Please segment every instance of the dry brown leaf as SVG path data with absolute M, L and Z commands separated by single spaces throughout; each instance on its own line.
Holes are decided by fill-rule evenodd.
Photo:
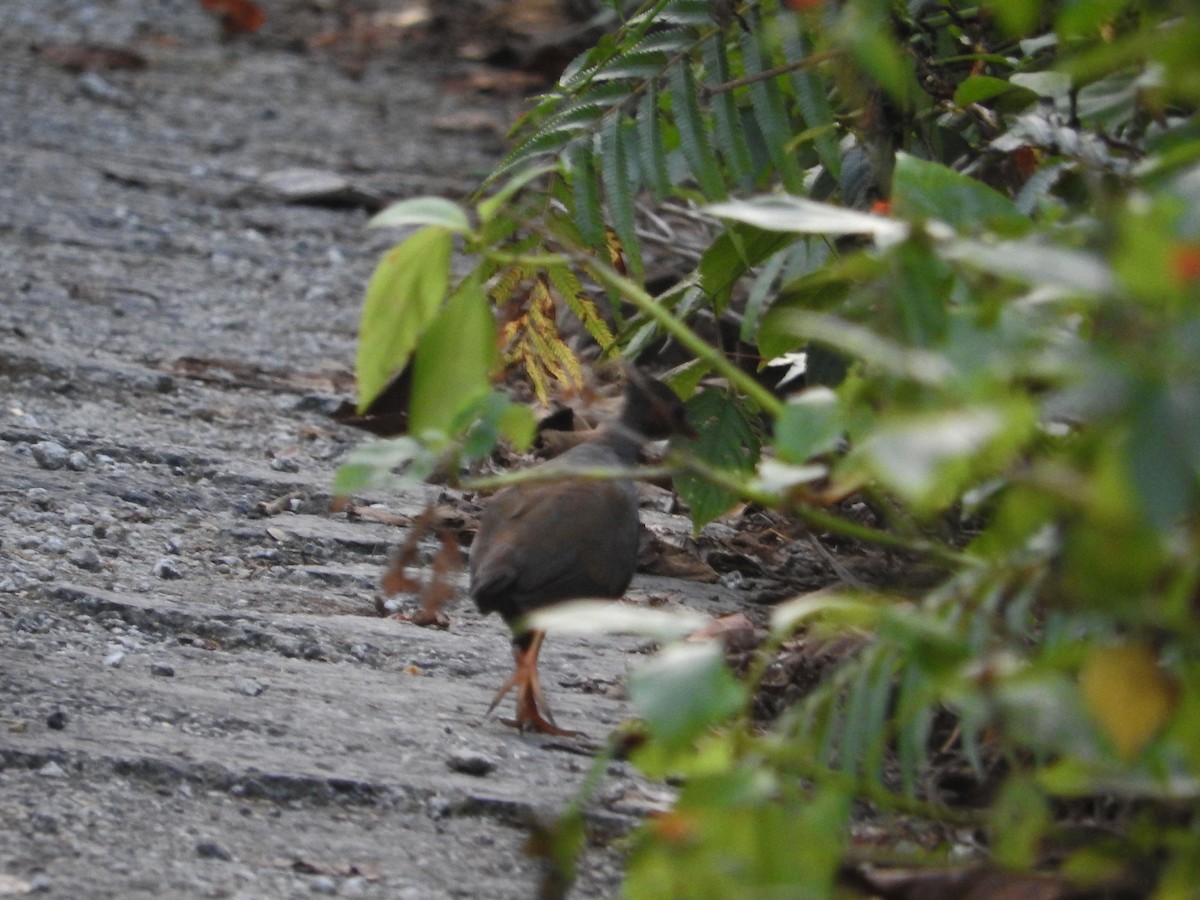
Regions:
M 57 67 L 73 72 L 121 70 L 142 70 L 148 65 L 147 59 L 139 53 L 130 49 L 84 44 L 58 44 L 43 46 L 40 52 L 43 58 Z
M 266 20 L 265 14 L 257 5 L 249 0 L 200 0 L 204 8 L 218 17 L 221 23 L 224 36 L 231 37 L 240 33 L 251 33 L 259 30 Z

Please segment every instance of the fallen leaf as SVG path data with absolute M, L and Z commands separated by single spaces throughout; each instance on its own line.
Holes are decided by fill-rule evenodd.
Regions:
M 74 72 L 120 70 L 141 70 L 147 66 L 147 59 L 139 53 L 128 49 L 85 44 L 57 44 L 42 47 L 40 52 L 43 58 L 52 64 L 65 70 Z
M 240 33 L 254 33 L 265 23 L 266 17 L 260 8 L 250 0 L 201 0 L 202 6 L 219 18 L 224 36 L 228 38 Z

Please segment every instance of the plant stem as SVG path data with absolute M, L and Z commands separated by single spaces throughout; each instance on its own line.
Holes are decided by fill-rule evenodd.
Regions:
M 816 66 L 842 55 L 841 51 L 832 51 L 809 55 L 803 59 L 779 65 L 755 74 L 742 77 L 714 86 L 705 86 L 702 91 L 709 97 L 755 83 L 766 80 L 794 71 L 802 70 Z

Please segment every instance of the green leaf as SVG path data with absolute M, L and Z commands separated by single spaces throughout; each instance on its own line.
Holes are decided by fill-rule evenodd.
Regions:
M 732 91 L 724 90 L 712 96 L 711 103 L 714 127 L 713 137 L 734 179 L 743 190 L 749 190 L 755 183 L 754 165 L 747 143 L 737 102 Z M 704 44 L 704 56 L 707 70 L 712 86 L 719 86 L 731 80 L 730 67 L 724 40 L 720 34 L 716 34 Z
M 545 164 L 538 166 L 532 166 L 517 173 L 498 190 L 477 204 L 477 209 L 481 223 L 490 223 L 500 211 L 518 192 L 532 181 L 542 176 L 555 172 L 558 168 L 551 164 Z
M 638 714 L 645 718 L 652 734 L 668 745 L 677 747 L 689 743 L 704 730 L 723 721 L 741 709 L 745 701 L 745 690 L 734 678 L 726 666 L 720 642 L 674 644 L 666 648 L 649 661 L 632 672 L 629 681 L 630 697 Z
M 667 641 L 680 639 L 700 629 L 710 621 L 706 616 L 684 609 L 666 610 L 633 606 L 609 601 L 577 600 L 558 604 L 540 609 L 528 616 L 529 627 L 555 633 L 578 634 L 630 634 L 648 637 L 658 641 Z
M 585 244 L 590 247 L 598 248 L 604 245 L 605 233 L 598 182 L 594 167 L 594 158 L 590 141 L 575 144 L 568 156 L 574 221 Z
M 424 225 L 439 226 L 451 232 L 466 234 L 470 231 L 470 224 L 465 211 L 457 204 L 444 198 L 433 196 L 425 196 L 398 202 L 381 211 L 368 221 L 367 227 L 372 228 Z
M 757 461 L 760 448 L 759 440 L 747 416 L 738 403 L 720 391 L 708 388 L 688 401 L 689 418 L 700 435 L 699 440 L 687 443 L 688 451 L 711 465 L 741 473 L 751 473 Z M 691 506 L 693 527 L 697 530 L 730 509 L 737 501 L 737 496 L 726 489 L 715 486 L 693 475 L 685 474 L 677 477 L 676 486 L 681 496 Z
M 851 457 L 890 490 L 894 491 L 919 511 L 930 512 L 944 507 L 955 500 L 961 490 L 974 480 L 993 474 L 1013 457 L 1026 438 L 1033 424 L 1030 410 L 1024 404 L 1016 403 L 1009 407 L 982 406 L 897 417 L 884 421 L 865 437 Z
M 621 244 L 632 277 L 640 281 L 642 269 L 640 243 L 635 233 L 635 219 L 634 200 L 640 186 L 630 172 L 637 169 L 637 157 L 629 158 L 627 132 L 620 118 L 615 115 L 605 126 L 600 135 L 600 150 L 601 176 L 612 226 Z
M 994 857 L 1000 865 L 1016 870 L 1027 870 L 1035 866 L 1039 859 L 1043 841 L 1052 824 L 1052 817 L 1045 796 L 1030 778 L 1014 777 L 1005 783 L 998 798 L 988 812 L 994 838 L 991 844 Z
M 681 150 L 705 197 L 712 199 L 721 199 L 726 193 L 724 182 L 718 162 L 711 146 L 707 124 L 701 112 L 697 96 L 697 87 L 690 67 L 685 63 L 672 67 L 669 78 L 669 92 L 675 124 L 679 134 Z
M 772 308 L 765 318 L 760 333 L 760 346 L 770 347 L 770 355 L 775 356 L 795 348 L 803 337 L 822 344 L 847 356 L 861 360 L 872 369 L 931 386 L 941 386 L 955 373 L 945 356 L 922 349 L 907 347 L 884 338 L 862 326 L 829 316 L 789 307 Z M 835 295 L 843 288 L 835 281 L 822 286 Z M 787 335 L 793 336 L 789 347 Z
M 421 337 L 415 355 L 409 414 L 409 432 L 419 436 L 428 431 L 448 433 L 464 408 L 488 393 L 497 356 L 495 324 L 487 298 L 476 274 L 462 283 Z
M 960 231 L 975 232 L 988 228 L 999 228 L 1011 233 L 1022 233 L 1029 229 L 1030 221 L 1010 200 L 984 184 L 938 163 L 924 161 L 905 153 L 897 153 L 893 182 L 892 207 L 894 214 L 911 219 L 932 219 L 948 223 Z
M 1013 86 L 1008 80 L 984 75 L 970 77 L 959 83 L 954 94 L 954 103 L 959 106 L 965 106 L 975 103 L 983 102 L 1012 90 Z
M 829 452 L 835 448 L 844 428 L 836 394 L 826 387 L 811 388 L 796 396 L 789 399 L 775 424 L 775 452 L 782 461 L 800 464 L 805 462 L 813 456 Z
M 741 35 L 742 54 L 746 77 L 757 76 L 748 89 L 755 120 L 766 143 L 766 148 L 786 190 L 795 194 L 803 191 L 803 177 L 795 156 L 788 148 L 789 140 L 795 130 L 788 115 L 780 87 L 781 75 L 774 78 L 761 77 L 770 66 L 763 43 L 771 33 L 770 29 L 763 28 L 755 15 L 756 26 Z
M 759 325 L 763 314 L 768 309 L 775 297 L 776 280 L 796 248 L 792 246 L 778 252 L 769 257 L 756 277 L 747 297 L 740 334 L 741 340 L 751 343 L 756 339 Z
M 806 125 L 805 132 L 813 135 L 818 157 L 835 181 L 841 176 L 841 158 L 834 115 L 828 99 L 826 83 L 812 69 L 797 69 L 790 75 L 797 103 Z M 800 17 L 784 15 L 777 20 L 788 59 L 795 61 L 808 58 L 811 54 L 811 48 L 799 28 Z
M 728 304 L 737 281 L 750 269 L 767 259 L 790 241 L 777 233 L 730 224 L 703 253 L 698 268 L 701 286 L 717 310 L 724 310 Z
M 402 436 L 390 440 L 365 443 L 352 450 L 346 461 L 336 472 L 333 484 L 334 496 L 347 497 L 368 489 L 392 489 L 421 483 L 434 469 L 437 463 L 436 449 L 409 436 Z M 396 469 L 403 469 L 403 474 L 398 477 L 392 473 Z
M 1116 287 L 1116 280 L 1110 267 L 1100 255 L 1068 249 L 1031 238 L 1027 240 L 993 242 L 965 239 L 951 241 L 937 248 L 944 258 L 991 273 L 1017 279 L 1027 283 L 1059 287 L 1074 292 L 1103 295 L 1112 294 Z
M 1171 531 L 1195 511 L 1200 500 L 1200 461 L 1194 447 L 1200 440 L 1200 422 L 1196 417 L 1200 410 L 1200 385 L 1182 385 L 1170 392 L 1158 386 L 1146 386 L 1135 399 L 1125 454 L 1132 484 L 1148 521 L 1161 532 Z
M 647 88 L 639 102 L 637 117 L 637 131 L 638 147 L 641 157 L 641 166 L 644 179 L 655 195 L 656 199 L 660 199 L 669 194 L 671 187 L 659 105 L 659 95 L 657 81 Z
M 419 339 L 439 310 L 449 289 L 452 232 L 442 227 L 430 226 L 417 232 L 388 252 L 379 263 L 368 286 L 360 325 L 356 367 L 359 399 L 358 408 L 361 413 L 387 384 L 393 375 L 406 366 Z
M 771 612 L 771 630 L 774 635 L 789 636 L 804 623 L 817 618 L 845 628 L 861 629 L 873 627 L 880 619 L 886 608 L 878 598 L 842 591 L 823 589 L 791 599 L 776 606 Z
M 892 292 L 892 302 L 901 322 L 907 342 L 917 346 L 933 346 L 941 343 L 948 332 L 948 312 L 950 291 L 954 283 L 954 271 L 926 242 L 909 239 L 894 250 L 894 260 L 897 269 Z
M 866 235 L 885 243 L 892 243 L 906 238 L 910 229 L 907 224 L 886 217 L 801 198 L 784 195 L 770 195 L 744 200 L 734 200 L 709 205 L 705 209 L 710 215 L 742 222 L 770 231 L 816 234 L 847 235 Z

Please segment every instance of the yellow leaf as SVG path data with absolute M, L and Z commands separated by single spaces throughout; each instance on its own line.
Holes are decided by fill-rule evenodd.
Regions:
M 1086 708 L 1112 743 L 1123 760 L 1134 760 L 1163 728 L 1177 705 L 1178 693 L 1176 682 L 1159 667 L 1154 650 L 1143 644 L 1130 643 L 1097 648 L 1090 652 L 1080 673 L 1080 682 Z

